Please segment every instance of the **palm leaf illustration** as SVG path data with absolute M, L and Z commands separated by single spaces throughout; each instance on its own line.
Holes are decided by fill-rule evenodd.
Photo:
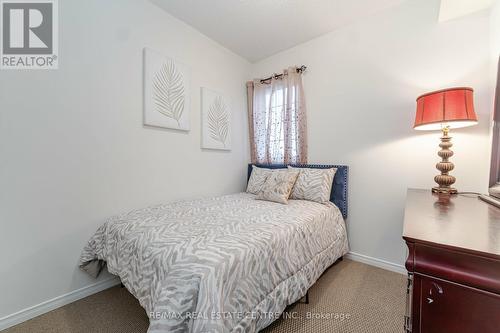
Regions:
M 185 98 L 185 94 L 182 74 L 177 69 L 173 61 L 169 60 L 161 66 L 160 70 L 154 75 L 153 82 L 153 98 L 156 106 L 156 110 L 166 116 L 176 121 L 180 127 L 180 120 L 184 111 Z
M 226 104 L 221 96 L 217 96 L 214 101 L 210 106 L 208 112 L 207 118 L 208 122 L 208 126 L 210 137 L 216 141 L 221 142 L 225 147 L 228 134 L 229 126 L 229 115 Z

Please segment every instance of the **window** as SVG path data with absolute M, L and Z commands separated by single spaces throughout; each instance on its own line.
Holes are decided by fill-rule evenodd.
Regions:
M 266 128 L 270 129 L 270 136 L 268 144 L 273 148 L 270 151 L 270 163 L 283 163 L 285 158 L 285 146 L 287 146 L 289 159 L 296 162 L 298 156 L 297 137 L 297 122 L 295 96 L 295 89 L 283 87 L 279 89 L 275 89 L 272 93 L 266 94 L 266 105 L 269 105 L 266 112 Z M 285 145 L 285 131 L 288 131 L 288 145 Z M 285 99 L 287 94 L 289 90 L 292 95 Z M 286 100 L 292 101 L 287 105 Z
M 300 75 L 294 71 L 293 75 L 287 74 L 279 78 L 273 78 L 270 83 L 253 82 L 250 87 L 249 96 L 253 96 L 252 103 L 249 103 L 249 109 L 250 135 L 253 163 L 267 163 L 290 164 L 307 163 L 307 151 L 306 128 L 305 109 Z

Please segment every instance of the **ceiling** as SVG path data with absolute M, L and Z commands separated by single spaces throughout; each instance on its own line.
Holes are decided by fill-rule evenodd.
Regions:
M 441 0 L 439 16 L 439 21 L 442 22 L 462 17 L 463 16 L 491 7 L 496 0 Z
M 199 31 L 222 45 L 252 62 L 257 61 L 336 29 L 344 25 L 400 3 L 406 0 L 150 0 L 174 16 L 192 26 Z

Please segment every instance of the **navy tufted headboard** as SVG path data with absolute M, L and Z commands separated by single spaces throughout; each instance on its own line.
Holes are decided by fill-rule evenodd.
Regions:
M 330 201 L 334 203 L 338 207 L 342 213 L 345 220 L 348 214 L 348 198 L 347 194 L 348 186 L 348 166 L 342 165 L 330 165 L 308 164 L 289 164 L 293 167 L 315 168 L 322 169 L 333 168 L 333 167 L 337 169 L 333 182 L 332 190 L 330 196 Z M 286 168 L 288 165 L 280 164 L 255 164 L 255 166 L 262 168 L 277 169 Z M 252 170 L 252 164 L 249 164 L 248 167 L 247 181 L 249 180 Z

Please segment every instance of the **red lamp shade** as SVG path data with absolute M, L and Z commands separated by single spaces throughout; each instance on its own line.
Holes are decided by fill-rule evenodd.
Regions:
M 474 110 L 473 101 L 473 88 L 460 87 L 458 88 L 453 88 L 436 91 L 425 94 L 417 98 L 417 106 L 414 129 L 419 130 L 440 130 L 445 126 L 452 128 L 457 128 L 471 126 L 477 124 L 477 117 Z

